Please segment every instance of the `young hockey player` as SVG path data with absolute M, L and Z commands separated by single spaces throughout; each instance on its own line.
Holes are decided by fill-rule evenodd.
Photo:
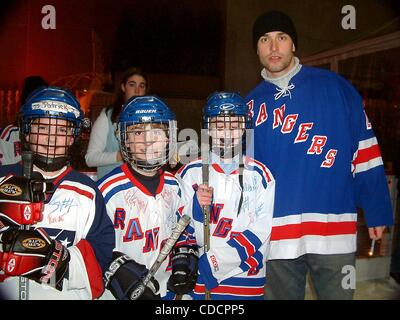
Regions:
M 246 155 L 244 147 L 246 143 L 246 133 L 250 128 L 250 120 L 245 102 L 239 94 L 227 92 L 216 92 L 210 96 L 204 108 L 203 127 L 207 131 L 211 141 L 211 151 L 202 152 L 202 159 L 190 163 L 178 170 L 177 179 L 182 183 L 183 195 L 191 197 L 186 200 L 192 204 L 185 207 L 184 212 L 191 215 L 194 222 L 195 235 L 201 256 L 198 263 L 199 275 L 194 291 L 194 299 L 263 299 L 265 278 L 265 257 L 268 249 L 274 203 L 275 180 L 266 166 Z M 206 210 L 207 205 L 211 205 L 209 219 L 205 220 L 202 210 Z
M 78 101 L 70 92 L 56 87 L 42 87 L 31 94 L 21 109 L 20 120 L 21 143 L 24 152 L 33 155 L 33 166 L 25 159 L 20 163 L 0 167 L 0 290 L 4 299 L 96 299 L 104 292 L 102 273 L 111 261 L 113 248 L 115 243 L 112 224 L 106 213 L 104 199 L 91 179 L 70 167 L 68 158 L 71 147 L 78 137 L 83 114 Z
M 116 238 L 116 245 L 114 253 L 114 259 L 105 275 L 105 282 L 108 289 L 102 298 L 132 299 L 132 294 L 155 261 L 164 243 L 170 236 L 180 216 L 181 191 L 178 182 L 172 174 L 161 169 L 173 155 L 176 142 L 176 124 L 175 115 L 162 100 L 155 96 L 134 97 L 127 101 L 117 123 L 117 135 L 125 164 L 115 169 L 100 180 L 98 184 L 105 200 L 108 214 L 114 223 Z M 180 271 L 186 271 L 184 263 L 189 260 L 195 265 L 197 261 L 197 249 L 191 246 L 195 241 L 187 235 L 178 240 L 172 261 L 167 258 L 148 285 L 141 299 L 172 299 L 175 295 L 167 289 L 167 283 L 170 277 L 169 288 L 180 294 L 193 289 L 194 281 L 187 287 L 186 278 L 182 279 Z M 191 276 L 197 276 L 195 268 Z

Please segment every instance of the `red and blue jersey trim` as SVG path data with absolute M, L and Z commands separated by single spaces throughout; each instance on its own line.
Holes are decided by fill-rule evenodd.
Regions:
M 264 293 L 265 277 L 255 278 L 235 278 L 230 278 L 223 281 L 216 287 L 210 290 L 212 300 L 248 300 L 246 299 L 255 300 L 264 300 Z M 204 300 L 205 296 L 205 286 L 201 276 L 199 280 L 195 287 L 193 294 L 193 299 L 198 300 Z
M 245 230 L 244 232 L 240 233 L 231 239 L 227 242 L 228 244 L 229 245 L 237 250 L 240 257 L 242 261 L 244 261 L 255 253 L 261 245 L 262 244 L 258 237 L 252 232 L 249 230 Z
M 0 139 L 7 141 L 9 141 L 12 133 L 14 132 L 18 132 L 19 130 L 19 128 L 13 125 L 8 125 L 2 130 L 1 131 L 0 135 Z

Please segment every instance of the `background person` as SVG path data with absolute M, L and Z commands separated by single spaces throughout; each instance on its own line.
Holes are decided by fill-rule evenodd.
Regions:
M 6 126 L 0 129 L 0 165 L 5 165 L 17 163 L 21 160 L 21 155 L 20 134 L 18 126 L 18 118 L 13 123 Z M 38 88 L 44 86 L 48 86 L 48 83 L 40 76 L 30 76 L 25 78 L 21 94 L 21 105 L 24 104 L 26 99 L 29 95 L 31 93 Z
M 97 167 L 97 179 L 101 178 L 113 169 L 121 165 L 123 160 L 115 134 L 116 122 L 121 111 L 123 104 L 129 99 L 134 96 L 142 96 L 148 93 L 149 89 L 149 84 L 147 76 L 141 69 L 134 67 L 128 69 L 123 73 L 120 86 L 118 90 L 114 104 L 103 109 L 94 123 L 91 130 L 87 152 L 85 157 L 86 163 L 89 167 Z

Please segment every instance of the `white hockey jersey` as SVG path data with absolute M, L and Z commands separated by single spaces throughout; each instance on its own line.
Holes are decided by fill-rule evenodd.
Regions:
M 144 265 L 149 269 L 154 263 L 165 241 L 170 237 L 179 217 L 181 193 L 180 187 L 175 177 L 170 172 L 163 172 L 160 177 L 160 182 L 155 197 L 134 177 L 126 162 L 98 181 L 98 186 L 104 197 L 108 214 L 114 225 L 116 240 L 115 250 L 127 254 L 137 262 Z M 173 294 L 167 291 L 167 282 L 171 273 L 170 259 L 166 258 L 155 275 L 160 287 L 160 294 L 163 299 L 171 299 Z M 102 299 L 115 299 L 107 289 Z
M 194 223 L 195 235 L 201 257 L 199 261 L 199 270 L 200 274 L 194 290 L 194 299 L 204 299 L 205 286 L 211 291 L 211 300 L 222 299 L 263 299 L 265 279 L 265 262 L 269 244 L 274 204 L 275 181 L 271 173 L 266 166 L 249 157 L 243 157 L 244 166 L 242 188 L 239 181 L 239 173 L 238 169 L 229 174 L 225 174 L 221 167 L 216 163 L 209 166 L 209 185 L 214 188 L 212 207 L 210 211 L 210 249 L 207 254 L 203 254 L 204 239 L 203 230 L 203 214 L 195 192 L 202 181 L 202 161 L 198 160 L 190 163 L 178 170 L 176 176 L 182 187 L 182 193 L 186 198 L 185 203 L 191 203 L 183 208 L 183 213 L 190 215 Z M 238 213 L 241 194 L 243 195 L 240 211 Z
M 7 165 L 16 163 L 21 160 L 21 150 L 19 132 L 19 128 L 13 125 L 9 125 L 4 128 L 0 130 L 0 165 Z
M 63 280 L 63 291 L 59 291 L 49 286 L 36 283 L 35 281 L 29 280 L 29 300 L 62 300 L 93 299 L 97 298 L 103 293 L 104 287 L 102 276 L 103 272 L 111 261 L 114 244 L 114 233 L 111 222 L 107 215 L 103 199 L 95 184 L 91 179 L 68 166 L 54 181 L 55 191 L 51 196 L 48 203 L 44 205 L 43 220 L 34 226 L 41 227 L 48 233 L 50 237 L 59 241 L 69 250 L 70 256 L 68 279 Z M 19 299 L 19 277 L 7 277 L 0 285 L 0 291 L 5 299 Z M 0 178 L 10 173 L 22 176 L 22 166 L 18 164 L 7 166 L 0 166 Z

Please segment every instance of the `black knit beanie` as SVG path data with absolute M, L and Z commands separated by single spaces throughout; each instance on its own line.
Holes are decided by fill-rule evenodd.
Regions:
M 257 44 L 260 37 L 269 32 L 278 31 L 284 32 L 290 36 L 296 48 L 297 48 L 297 33 L 293 22 L 290 17 L 282 12 L 278 11 L 269 11 L 259 16 L 256 20 L 253 26 L 253 46 L 257 52 Z

